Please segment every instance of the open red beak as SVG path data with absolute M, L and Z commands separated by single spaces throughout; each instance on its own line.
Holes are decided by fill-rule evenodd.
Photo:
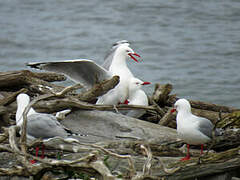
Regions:
M 140 57 L 141 59 L 141 57 L 139 54 L 135 53 L 128 53 L 128 54 L 134 61 L 139 62 L 134 56 Z
M 151 84 L 151 82 L 143 82 L 142 85 L 147 85 Z
M 174 108 L 172 110 L 171 108 L 171 113 L 173 113 L 177 110 Z

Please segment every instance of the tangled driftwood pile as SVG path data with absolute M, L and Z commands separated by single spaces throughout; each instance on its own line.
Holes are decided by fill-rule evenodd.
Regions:
M 154 93 L 149 99 L 151 105 L 146 107 L 127 105 L 110 106 L 93 104 L 97 97 L 103 94 L 115 86 L 119 80 L 117 76 L 108 81 L 98 84 L 89 91 L 78 93 L 74 90 L 81 88 L 80 84 L 66 88 L 50 82 L 61 81 L 67 79 L 62 75 L 51 73 L 36 73 L 25 70 L 21 71 L 0 73 L 0 125 L 2 129 L 0 136 L 0 179 L 16 176 L 23 179 L 30 177 L 37 179 L 67 179 L 71 178 L 88 179 L 92 178 L 99 179 L 192 179 L 198 177 L 203 179 L 214 178 L 240 177 L 238 171 L 240 167 L 240 133 L 238 129 L 240 124 L 240 111 L 234 108 L 196 101 L 190 101 L 193 108 L 193 113 L 208 118 L 217 126 L 225 129 L 224 135 L 216 138 L 207 146 L 213 149 L 200 158 L 199 149 L 190 149 L 193 156 L 191 160 L 184 162 L 179 161 L 184 154 L 183 142 L 177 140 L 175 115 L 170 114 L 170 109 L 178 97 L 171 95 L 172 85 L 156 85 Z M 15 126 L 16 96 L 22 92 L 30 94 L 33 100 L 28 107 L 32 106 L 39 112 L 53 113 L 69 108 L 73 111 L 61 122 L 76 132 L 84 132 L 89 136 L 79 138 L 79 142 L 70 143 L 58 138 L 54 138 L 44 143 L 47 150 L 47 158 L 43 159 L 34 156 L 34 147 L 44 142 L 38 140 L 30 144 L 26 143 L 24 127 L 21 137 L 17 136 L 20 128 Z M 139 120 L 116 113 L 131 109 L 143 109 L 147 112 Z M 30 164 L 29 159 L 36 159 L 38 163 Z M 24 122 L 26 123 L 26 108 Z

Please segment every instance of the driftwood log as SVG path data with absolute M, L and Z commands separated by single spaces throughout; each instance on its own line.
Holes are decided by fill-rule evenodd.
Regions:
M 53 73 L 35 73 L 27 70 L 24 70 L 20 71 L 0 72 L 0 88 L 17 87 L 15 86 L 30 85 L 35 84 L 40 85 L 38 84 L 43 84 L 51 87 L 53 85 L 49 83 L 45 83 L 48 82 L 61 81 L 66 80 L 65 76 L 59 74 Z
M 89 103 L 115 86 L 119 81 L 118 77 L 96 85 L 92 90 L 79 92 L 71 91 L 82 86 L 67 87 L 67 88 L 50 83 L 51 81 L 64 80 L 64 76 L 51 73 L 35 73 L 26 70 L 20 71 L 0 73 L 0 110 L 1 126 L 8 126 L 0 133 L 0 178 L 16 177 L 18 179 L 25 179 L 29 177 L 36 179 L 53 178 L 68 179 L 72 178 L 87 179 L 91 178 L 100 179 L 219 179 L 225 179 L 233 177 L 239 177 L 240 161 L 239 149 L 240 141 L 240 133 L 239 129 L 240 114 L 238 109 L 199 101 L 190 101 L 193 108 L 193 113 L 208 118 L 219 127 L 225 128 L 224 135 L 215 138 L 208 146 L 212 149 L 200 158 L 199 147 L 191 147 L 192 160 L 180 163 L 179 159 L 185 155 L 184 142 L 177 140 L 175 115 L 170 113 L 170 109 L 178 97 L 171 95 L 172 85 L 156 85 L 155 91 L 150 100 L 150 106 L 140 106 L 120 105 L 116 106 L 100 105 Z M 52 113 L 68 108 L 73 110 L 61 123 L 70 128 L 75 132 L 88 135 L 83 137 L 75 137 L 80 142 L 71 142 L 58 138 L 54 138 L 48 141 L 37 140 L 29 144 L 22 144 L 17 134 L 21 128 L 13 125 L 14 116 L 16 111 L 16 96 L 22 92 L 27 92 L 33 98 L 32 105 L 37 111 Z M 127 110 L 143 109 L 148 112 L 140 118 L 141 120 L 122 115 L 120 110 Z M 34 157 L 34 147 L 43 143 L 46 147 L 46 159 Z M 29 163 L 29 159 L 34 159 L 39 162 L 33 165 Z M 149 120 L 156 123 L 145 122 Z

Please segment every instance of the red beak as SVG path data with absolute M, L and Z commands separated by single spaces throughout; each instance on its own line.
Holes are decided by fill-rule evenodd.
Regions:
M 133 55 L 134 55 L 141 58 L 141 56 L 139 54 L 135 53 L 128 53 L 128 54 L 134 61 L 139 62 Z
M 177 110 L 174 108 L 172 110 L 171 108 L 171 113 L 173 113 Z
M 143 82 L 142 85 L 147 85 L 151 84 L 151 82 Z

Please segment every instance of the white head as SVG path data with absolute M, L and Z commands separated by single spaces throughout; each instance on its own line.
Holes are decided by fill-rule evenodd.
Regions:
M 142 86 L 147 85 L 152 83 L 148 82 L 144 82 L 137 78 L 131 78 L 129 82 L 129 90 L 130 94 L 132 92 L 138 91 L 136 90 L 141 89 Z
M 178 112 L 182 112 L 191 113 L 191 106 L 188 100 L 184 99 L 180 99 L 175 102 L 173 111 L 176 110 Z
M 22 123 L 23 119 L 23 117 L 22 116 L 25 109 L 28 105 L 30 102 L 30 98 L 27 94 L 23 93 L 22 93 L 18 95 L 17 98 L 17 105 L 16 120 L 16 124 L 19 125 Z M 31 108 L 28 114 L 29 115 L 35 113 L 35 111 Z
M 126 58 L 130 56 L 134 61 L 139 62 L 134 56 L 140 57 L 140 55 L 139 55 L 133 51 L 134 50 L 130 48 L 129 45 L 130 44 L 125 43 L 123 44 L 118 45 L 118 46 L 115 52 L 115 56 L 119 56 L 118 57 L 122 56 L 122 57 Z
M 30 101 L 30 97 L 26 94 L 24 93 L 22 93 L 18 95 L 17 98 L 17 103 L 18 105 L 23 104 L 27 106 L 28 105 Z

